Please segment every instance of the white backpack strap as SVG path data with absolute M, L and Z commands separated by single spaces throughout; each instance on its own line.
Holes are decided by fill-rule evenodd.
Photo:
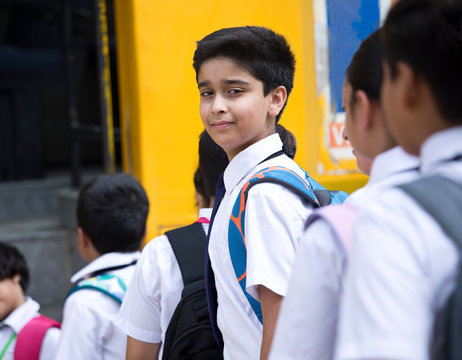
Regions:
M 342 204 L 338 205 L 332 205 L 317 209 L 309 216 L 305 225 L 306 230 L 312 223 L 321 218 L 325 220 L 341 241 L 348 252 L 351 247 L 354 227 L 357 214 L 357 209 L 351 205 Z

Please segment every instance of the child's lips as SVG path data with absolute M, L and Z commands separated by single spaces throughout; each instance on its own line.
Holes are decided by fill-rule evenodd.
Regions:
M 223 129 L 227 128 L 233 124 L 231 121 L 218 121 L 220 122 L 215 122 L 211 124 L 213 128 L 218 129 Z

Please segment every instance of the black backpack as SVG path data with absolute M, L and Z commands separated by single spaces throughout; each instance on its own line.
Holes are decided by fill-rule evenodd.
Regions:
M 459 250 L 459 256 L 462 256 L 462 230 L 461 226 L 462 216 L 462 185 L 446 178 L 435 176 L 418 179 L 411 183 L 399 186 L 410 196 L 429 214 L 438 222 L 442 229 L 446 234 L 455 244 Z M 437 315 L 435 322 L 430 352 L 430 358 L 433 360 L 458 360 L 462 359 L 462 261 L 459 260 L 455 288 L 444 307 Z
M 217 344 L 212 332 L 206 296 L 204 273 L 204 258 L 206 243 L 206 235 L 200 223 L 194 223 L 188 226 L 169 231 L 165 233 L 168 238 L 180 268 L 184 284 L 180 301 L 175 310 L 166 332 L 162 360 L 172 360 L 176 359 L 191 360 L 218 360 L 223 358 L 222 351 Z

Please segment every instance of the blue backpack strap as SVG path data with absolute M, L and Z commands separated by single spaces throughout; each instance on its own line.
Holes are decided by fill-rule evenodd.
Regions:
M 262 315 L 260 303 L 246 292 L 246 264 L 247 260 L 245 238 L 245 209 L 249 190 L 254 186 L 261 183 L 267 182 L 279 184 L 287 188 L 315 207 L 319 207 L 322 205 L 315 193 L 315 190 L 326 191 L 322 186 L 310 178 L 306 175 L 305 180 L 293 171 L 283 167 L 273 166 L 264 169 L 254 175 L 245 183 L 238 196 L 233 207 L 228 230 L 228 243 L 230 255 L 236 277 L 242 290 L 247 298 L 258 319 L 262 324 Z
M 120 304 L 121 304 L 124 296 L 127 289 L 126 285 L 123 280 L 119 276 L 112 274 L 102 274 L 90 278 L 79 281 L 69 292 L 67 296 L 69 296 L 75 292 L 80 290 L 87 289 L 91 289 L 102 292 L 115 300 Z

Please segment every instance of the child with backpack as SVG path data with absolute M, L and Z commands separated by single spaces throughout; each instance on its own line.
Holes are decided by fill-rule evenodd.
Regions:
M 221 29 L 207 36 L 198 42 L 193 61 L 200 97 L 200 114 L 205 128 L 213 140 L 224 149 L 230 161 L 217 190 L 216 206 L 220 203 L 209 234 L 208 252 L 212 271 L 206 269 L 207 293 L 213 326 L 217 325 L 224 338 L 224 359 L 249 359 L 266 358 L 282 298 L 285 296 L 298 243 L 304 227 L 304 222 L 315 206 L 321 205 L 314 194 L 314 189 L 322 189 L 285 153 L 281 140 L 275 132 L 275 127 L 292 89 L 295 61 L 289 46 L 284 37 L 264 27 L 249 26 Z M 279 176 L 294 182 L 288 186 Z M 222 200 L 217 191 L 223 192 L 223 184 L 226 191 Z M 216 340 L 221 341 L 220 335 L 215 327 Z M 213 286 L 216 285 L 216 300 Z M 254 176 L 252 183 L 247 182 Z
M 206 238 L 217 180 L 228 164 L 228 160 L 225 153 L 204 130 L 199 137 L 199 166 L 194 178 L 198 204 L 205 204 L 204 208 L 199 208 L 199 218 L 194 224 L 170 231 L 150 241 L 143 250 L 133 278 L 121 307 L 117 323 L 127 335 L 127 359 L 188 359 L 192 358 L 216 360 L 221 358 L 221 351 L 218 347 L 211 332 L 203 280 L 204 274 L 204 258 Z M 184 304 L 183 298 L 191 292 L 194 299 Z M 186 327 L 190 334 L 183 337 L 183 341 L 179 340 Z M 173 347 L 174 342 L 178 343 Z
M 57 360 L 80 359 L 125 359 L 126 338 L 123 333 L 113 324 L 128 284 L 134 272 L 135 265 L 140 255 L 139 249 L 146 232 L 146 220 L 149 209 L 149 202 L 143 187 L 133 176 L 121 173 L 113 175 L 102 175 L 81 188 L 77 202 L 77 246 L 80 254 L 89 264 L 75 274 L 71 279 L 73 286 L 64 304 L 62 332 L 56 356 Z
M 31 298 L 24 296 L 29 282 L 29 272 L 25 258 L 15 246 L 0 242 L 0 360 L 26 359 L 49 360 L 54 359 L 55 352 L 60 336 L 59 323 L 39 314 L 39 304 Z
M 400 145 L 409 153 L 420 156 L 421 176 L 418 180 L 383 192 L 376 200 L 360 211 L 356 223 L 341 308 L 335 359 L 407 359 L 411 360 L 434 359 L 461 359 L 460 345 L 461 339 L 459 311 L 460 307 L 460 234 L 462 178 L 462 0 L 401 0 L 392 7 L 383 26 L 384 51 L 382 97 L 383 110 L 391 133 Z
M 346 123 L 343 135 L 352 145 L 359 169 L 370 177 L 365 187 L 351 194 L 342 205 L 325 208 L 310 216 L 308 228 L 302 238 L 287 295 L 283 302 L 271 351 L 270 359 L 302 359 L 325 360 L 333 359 L 339 302 L 348 258 L 348 240 L 351 236 L 355 210 L 374 201 L 381 193 L 393 186 L 411 181 L 418 177 L 419 158 L 407 154 L 397 144 L 389 132 L 380 104 L 382 73 L 382 58 L 383 48 L 380 29 L 363 41 L 346 70 L 343 92 L 342 107 L 346 115 Z

